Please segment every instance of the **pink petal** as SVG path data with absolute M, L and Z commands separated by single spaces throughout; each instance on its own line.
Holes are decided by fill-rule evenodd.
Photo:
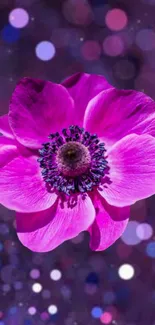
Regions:
M 67 90 L 61 85 L 54 84 L 48 81 L 48 82 L 35 79 L 27 78 L 23 78 L 16 87 L 12 97 L 10 105 L 9 122 L 13 132 L 17 140 L 24 145 L 30 148 L 40 148 L 41 144 L 48 141 L 48 135 L 53 132 L 60 131 L 62 128 L 72 124 L 73 106 L 73 100 L 70 96 Z
M 63 202 L 59 197 L 58 201 L 52 207 L 45 211 L 28 214 L 17 213 L 17 232 L 19 240 L 27 247 L 33 251 L 40 252 L 44 252 L 52 250 L 61 244 L 65 241 L 70 239 L 76 236 L 81 232 L 85 230 L 93 223 L 95 216 L 95 210 L 91 200 L 87 195 L 84 200 L 80 195 Z
M 155 138 L 149 135 L 140 135 L 132 134 L 125 137 L 119 141 L 109 150 L 107 158 L 109 169 L 106 176 L 103 179 L 102 184 L 100 187 L 99 193 L 107 200 L 109 204 L 121 207 L 133 204 L 137 201 L 149 197 L 155 193 Z
M 55 193 L 49 193 L 47 190 L 46 185 L 42 178 L 40 170 L 39 164 L 34 156 L 29 157 L 25 157 L 19 156 L 0 169 L 0 188 L 1 190 L 0 203 L 8 208 L 16 211 L 25 212 L 34 212 L 46 209 L 50 207 L 55 201 L 57 197 Z
M 2 167 L 8 163 L 13 159 L 19 155 L 19 152 L 16 145 L 15 141 L 11 139 L 7 138 L 3 136 L 0 136 L 0 167 Z
M 107 89 L 109 90 L 104 91 L 99 94 L 89 102 L 85 115 L 84 121 L 84 125 L 86 129 L 93 133 L 97 133 L 105 141 L 107 145 L 111 145 L 126 135 L 133 133 L 139 134 L 148 133 L 155 136 L 155 102 L 149 97 L 142 93 L 131 90 Z
M 121 236 L 125 229 L 127 225 L 129 219 L 130 213 L 130 208 L 128 207 L 119 208 L 119 207 L 110 206 L 103 198 L 98 195 L 93 202 L 95 206 L 96 210 L 96 218 L 94 222 L 90 228 L 89 227 L 90 239 L 90 246 L 92 250 L 96 250 L 99 251 L 104 250 L 110 246 Z
M 14 136 L 11 129 L 9 125 L 8 117 L 7 113 L 6 115 L 0 116 L 0 133 L 2 133 L 5 137 L 13 139 L 14 137 Z
M 73 75 L 67 79 L 62 83 L 68 90 L 70 94 L 74 100 L 75 104 L 75 112 L 76 110 L 74 124 L 77 124 L 81 126 L 83 125 L 83 121 L 85 110 L 90 100 L 102 91 L 104 90 L 112 87 L 106 80 L 103 76 L 97 75 L 91 75 L 84 73 L 78 73 Z

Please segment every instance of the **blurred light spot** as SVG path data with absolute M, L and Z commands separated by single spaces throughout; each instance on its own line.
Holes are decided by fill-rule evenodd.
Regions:
M 106 312 L 102 314 L 100 318 L 101 322 L 104 324 L 110 324 L 112 320 L 112 316 L 111 313 L 107 312 Z
M 13 315 L 16 314 L 17 310 L 17 307 L 11 307 L 9 310 L 9 314 Z
M 136 36 L 136 43 L 142 50 L 146 51 L 150 51 L 155 48 L 155 32 L 153 30 L 149 29 L 143 29 L 139 31 L 138 32 Z
M 136 233 L 138 237 L 142 240 L 148 240 L 153 234 L 153 230 L 151 226 L 152 225 L 150 225 L 146 223 L 142 223 L 141 225 L 140 223 L 136 229 Z
M 37 269 L 32 269 L 30 272 L 30 277 L 34 279 L 36 279 L 40 277 L 40 271 Z
M 17 281 L 13 284 L 16 291 L 17 290 L 21 290 L 23 287 L 23 283 L 19 281 Z
M 12 289 L 11 288 L 9 284 L 3 284 L 3 286 L 2 287 L 4 292 L 8 292 Z
M 47 312 L 43 312 L 42 314 L 41 312 L 41 318 L 44 322 L 45 321 L 49 319 L 49 314 Z
M 105 304 L 112 304 L 115 300 L 115 294 L 111 291 L 107 291 L 109 292 L 105 292 L 103 296 L 103 300 Z
M 43 41 L 39 43 L 38 43 L 35 49 L 36 55 L 40 60 L 47 61 L 51 60 L 55 55 L 56 51 L 54 46 L 51 42 L 47 41 Z
M 39 283 L 34 283 L 32 286 L 32 290 L 36 293 L 37 293 L 41 292 L 42 288 L 42 285 Z
M 62 275 L 60 271 L 56 269 L 55 269 L 51 271 L 50 274 L 50 278 L 55 281 L 57 281 L 61 279 Z
M 124 50 L 124 44 L 120 36 L 116 35 L 110 35 L 112 36 L 107 36 L 104 41 L 103 44 L 103 49 L 105 54 L 109 56 L 117 56 L 121 54 Z
M 98 288 L 96 285 L 92 284 L 86 284 L 84 290 L 85 288 L 85 292 L 89 295 L 92 295 L 96 293 Z
M 35 315 L 37 310 L 36 309 L 36 308 L 32 306 L 33 307 L 29 307 L 28 309 L 28 313 L 31 315 Z
M 93 318 L 100 318 L 101 314 L 102 316 L 103 311 L 100 307 L 96 306 L 97 307 L 93 307 L 91 311 L 91 314 Z
M 61 287 L 61 292 L 62 296 L 66 299 L 70 299 L 71 295 L 71 291 L 70 288 L 64 285 L 64 286 Z
M 126 14 L 125 11 L 121 10 L 122 9 L 114 8 L 116 9 L 109 10 L 106 15 L 105 20 L 107 26 L 110 30 L 117 31 L 121 30 L 126 27 L 127 23 L 128 23 L 128 19 Z
M 28 24 L 29 20 L 29 16 L 26 10 L 25 10 L 21 8 L 17 8 L 15 9 L 14 9 L 10 12 L 9 17 L 9 21 L 12 26 L 16 28 L 22 28 L 26 26 Z
M 137 235 L 136 230 L 139 224 L 138 222 L 134 221 L 130 221 L 128 224 L 126 229 L 121 237 L 122 241 L 126 244 L 129 245 L 133 246 L 131 245 L 136 245 L 140 243 L 141 241 L 141 240 Z
M 120 267 L 118 271 L 118 273 L 121 279 L 122 278 L 124 280 L 130 280 L 134 275 L 134 268 L 129 264 L 125 264 L 121 266 Z
M 91 40 L 93 41 L 87 41 L 84 43 L 83 44 L 81 48 L 81 52 L 83 57 L 84 57 L 84 59 L 89 61 L 98 60 L 101 54 L 101 50 L 100 45 L 97 41 L 95 41 Z
M 16 28 L 15 28 L 8 24 L 9 25 L 4 26 L 4 28 L 2 30 L 2 38 L 5 42 L 12 43 L 16 42 L 20 37 L 20 30 Z
M 155 242 L 153 241 L 149 243 L 148 243 L 146 248 L 146 252 L 149 257 L 154 258 L 155 258 Z
M 52 315 L 56 314 L 58 311 L 58 309 L 56 305 L 50 305 L 48 308 L 48 312 Z
M 88 2 L 81 0 L 73 0 L 75 1 L 69 0 L 65 0 L 67 1 L 64 1 L 62 9 L 64 17 L 71 23 L 78 25 L 88 25 L 92 22 L 93 18 L 93 14 L 91 8 L 88 3 Z
M 44 299 L 48 299 L 52 296 L 51 295 L 50 291 L 45 289 L 44 291 L 43 289 L 42 296 Z

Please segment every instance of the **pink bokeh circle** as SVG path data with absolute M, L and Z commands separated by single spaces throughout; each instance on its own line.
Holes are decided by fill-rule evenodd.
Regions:
M 123 41 L 121 37 L 117 35 L 109 35 L 111 36 L 107 36 L 103 42 L 103 50 L 106 55 L 111 56 L 117 56 L 122 54 L 124 50 L 124 45 Z
M 91 41 L 87 41 L 82 45 L 81 50 L 81 51 L 83 58 L 89 61 L 91 61 L 98 60 L 101 54 L 101 48 L 98 42 L 97 41 L 89 40 Z
M 110 324 L 112 320 L 112 314 L 109 312 L 105 312 L 101 315 L 100 319 L 103 324 Z
M 105 22 L 107 26 L 110 30 L 117 31 L 119 31 L 123 29 L 127 26 L 128 20 L 126 13 L 121 9 L 115 8 L 113 9 L 108 11 L 105 18 Z

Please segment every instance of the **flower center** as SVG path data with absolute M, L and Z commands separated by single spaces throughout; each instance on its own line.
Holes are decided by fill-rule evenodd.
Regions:
M 73 177 L 78 176 L 82 174 L 87 170 L 90 165 L 91 161 L 91 156 L 89 151 L 87 147 L 86 147 L 82 144 L 78 142 L 71 141 L 59 147 L 56 157 L 56 163 L 57 161 L 59 171 L 63 173 L 62 174 L 66 176 Z
M 104 143 L 101 143 L 96 134 L 91 135 L 90 133 L 77 126 L 72 125 L 67 129 L 63 129 L 61 133 L 50 134 L 49 138 L 49 142 L 43 144 L 42 149 L 39 150 L 40 156 L 38 160 L 42 169 L 42 175 L 44 180 L 49 185 L 51 189 L 55 189 L 60 192 L 63 192 L 68 195 L 75 193 L 85 193 L 93 190 L 94 186 L 98 186 L 105 173 L 105 170 L 107 166 L 107 162 L 104 156 L 105 152 Z

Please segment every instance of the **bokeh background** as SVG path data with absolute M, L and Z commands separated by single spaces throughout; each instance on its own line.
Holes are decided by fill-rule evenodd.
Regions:
M 102 324 L 117 325 L 155 325 L 155 202 L 152 197 L 144 201 L 136 203 L 131 209 L 131 220 L 123 236 L 111 247 L 103 252 L 92 252 L 89 248 L 89 235 L 84 233 L 74 239 L 65 243 L 52 252 L 43 254 L 33 253 L 21 245 L 17 238 L 15 228 L 14 213 L 0 206 L 0 325 L 98 325 Z M 155 0 L 89 0 L 0 0 L 0 116 L 8 111 L 9 99 L 17 81 L 22 77 L 27 76 L 51 80 L 59 83 L 68 76 L 79 71 L 104 75 L 110 83 L 119 88 L 130 88 L 143 91 L 155 99 Z

